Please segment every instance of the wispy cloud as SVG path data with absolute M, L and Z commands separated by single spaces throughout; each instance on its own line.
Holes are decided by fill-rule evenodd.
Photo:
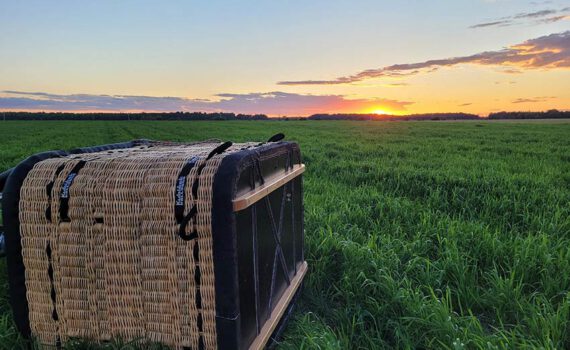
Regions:
M 458 105 L 460 107 L 464 107 L 472 105 L 474 103 L 470 103 L 471 102 L 467 103 L 463 103 Z
M 557 11 L 555 10 L 549 9 L 547 10 L 542 10 L 533 12 L 521 13 L 516 15 L 512 17 L 516 19 L 529 18 L 538 18 L 546 16 L 557 13 Z
M 496 85 L 507 84 L 512 85 L 518 83 L 515 81 L 495 81 L 494 84 Z
M 542 24 L 551 23 L 566 19 L 569 17 L 567 12 L 570 12 L 570 6 L 559 10 L 547 9 L 536 11 L 519 13 L 515 15 L 505 17 L 494 20 L 476 24 L 468 27 L 474 29 L 492 27 L 500 27 L 511 26 L 517 24 Z M 549 16 L 549 18 L 543 18 Z
M 409 86 L 409 83 L 403 82 L 399 82 L 397 83 L 391 83 L 383 85 L 383 86 L 390 87 L 400 87 Z
M 521 70 L 512 68 L 506 68 L 508 69 L 504 69 L 500 70 L 500 72 L 508 74 L 522 74 L 523 72 Z
M 404 112 L 412 102 L 379 98 L 365 99 L 351 99 L 341 95 L 318 95 L 277 92 L 240 94 L 223 93 L 217 95 L 218 100 L 192 99 L 177 97 L 166 97 L 115 95 L 74 94 L 66 95 L 36 92 L 2 91 L 0 95 L 0 110 L 69 111 L 104 111 L 137 112 L 141 111 L 154 112 L 189 111 L 216 112 L 231 112 L 248 114 L 289 115 L 297 115 L 302 116 L 317 113 L 342 112 L 349 113 L 361 112 L 377 108 L 381 108 L 396 112 Z
M 544 23 L 552 23 L 564 20 L 570 20 L 570 15 L 562 15 L 560 16 L 555 16 L 539 20 L 539 22 Z
M 415 63 L 392 65 L 375 69 L 368 69 L 349 76 L 343 76 L 330 80 L 312 80 L 280 81 L 279 85 L 325 85 L 348 84 L 368 79 L 397 76 L 398 75 L 411 75 L 444 67 L 448 67 L 463 64 L 471 64 L 485 66 L 500 66 L 522 70 L 527 69 L 547 69 L 570 68 L 570 31 L 557 33 L 529 40 L 524 42 L 501 50 L 484 52 L 473 55 L 431 60 Z
M 553 2 L 550 0 L 547 0 L 543 1 L 531 1 L 530 4 L 533 5 L 541 5 L 550 4 Z
M 513 104 L 530 103 L 534 103 L 545 102 L 557 98 L 554 96 L 542 96 L 542 97 L 522 98 L 518 98 L 512 101 Z
M 513 21 L 511 20 L 497 20 L 499 21 L 486 22 L 473 25 L 468 28 L 483 28 L 487 27 L 504 26 L 509 26 L 513 24 Z

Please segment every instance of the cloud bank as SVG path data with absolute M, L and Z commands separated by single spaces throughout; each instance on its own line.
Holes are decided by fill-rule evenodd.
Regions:
M 281 85 L 326 85 L 347 84 L 375 78 L 412 75 L 441 68 L 465 64 L 471 64 L 485 66 L 501 66 L 522 69 L 551 69 L 570 68 L 570 31 L 535 38 L 501 50 L 484 52 L 473 55 L 431 60 L 415 63 L 392 65 L 375 69 L 364 70 L 353 75 L 340 77 L 330 80 L 311 80 L 283 81 L 277 83 Z
M 177 111 L 230 112 L 248 114 L 267 114 L 273 116 L 287 115 L 292 116 L 303 116 L 318 113 L 351 113 L 368 111 L 376 108 L 385 109 L 396 112 L 404 112 L 412 102 L 378 98 L 368 99 L 350 99 L 340 95 L 316 95 L 279 92 L 236 94 L 227 93 L 217 94 L 218 100 L 192 99 L 177 97 L 165 97 L 114 95 L 77 94 L 67 95 L 53 94 L 42 92 L 2 91 L 0 95 L 0 110 L 51 111 L 66 111 L 89 112 L 93 111 L 134 112 L 172 112 Z

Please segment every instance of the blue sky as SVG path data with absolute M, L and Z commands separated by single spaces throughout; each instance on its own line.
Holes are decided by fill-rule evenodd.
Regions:
M 542 109 L 551 105 L 563 109 L 570 109 L 570 76 L 564 60 L 557 67 L 528 67 L 502 62 L 490 65 L 469 62 L 451 67 L 434 67 L 434 73 L 425 72 L 409 77 L 369 78 L 348 84 L 280 85 L 282 81 L 330 80 L 350 76 L 369 69 L 467 56 L 489 51 L 493 52 L 552 34 L 570 31 L 570 1 L 471 1 L 245 1 L 0 1 L 0 109 L 35 109 L 38 104 L 14 104 L 14 98 L 46 100 L 38 95 L 17 95 L 13 92 L 42 92 L 52 96 L 95 95 L 160 97 L 176 97 L 187 100 L 205 99 L 213 103 L 234 98 L 222 94 L 240 95 L 239 103 L 207 105 L 209 110 L 253 111 L 271 114 L 305 114 L 316 111 L 370 112 L 375 110 L 398 113 L 463 110 L 482 114 L 498 109 Z M 287 108 L 258 110 L 243 97 L 249 94 L 271 98 L 289 98 Z M 310 98 L 316 102 L 308 108 L 295 108 L 292 95 L 298 100 Z M 106 105 L 92 104 L 92 110 L 122 110 L 108 101 Z M 520 105 L 512 102 L 524 98 L 545 101 Z M 546 82 L 551 86 L 547 89 L 532 88 Z M 183 108 L 204 108 L 195 104 L 185 104 Z M 65 106 L 65 110 L 75 110 L 69 100 Z M 569 36 L 562 36 L 562 45 L 568 44 Z M 517 74 L 502 72 L 512 68 Z M 152 110 L 152 105 L 145 104 L 145 110 Z

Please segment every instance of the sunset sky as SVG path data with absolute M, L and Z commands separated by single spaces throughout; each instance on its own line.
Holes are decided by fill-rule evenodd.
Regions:
M 405 1 L 143 1 L 139 0 L 35 1 L 0 1 L 0 110 L 87 111 L 222 111 L 241 113 L 263 113 L 273 116 L 304 116 L 316 113 L 378 113 L 401 114 L 437 112 L 465 112 L 486 115 L 491 112 L 557 109 L 570 110 L 570 1 L 463 0 Z

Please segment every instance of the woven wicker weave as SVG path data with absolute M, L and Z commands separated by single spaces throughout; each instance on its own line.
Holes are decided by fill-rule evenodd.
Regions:
M 207 155 L 220 144 L 211 141 L 197 144 L 178 144 L 158 143 L 132 148 L 47 159 L 36 164 L 26 178 L 21 191 L 20 222 L 31 330 L 42 344 L 53 345 L 73 337 L 79 337 L 102 341 L 116 337 L 156 341 L 178 348 L 216 348 L 214 269 L 212 253 L 211 214 L 213 178 L 223 157 L 237 150 L 255 144 L 236 144 L 221 154 L 206 159 Z M 197 238 L 186 242 L 179 235 L 180 225 L 174 214 L 177 181 L 182 168 L 194 157 L 200 157 L 188 175 L 184 190 L 185 214 L 195 205 L 197 210 L 196 219 L 185 228 L 185 233 L 197 232 Z M 191 189 L 197 178 L 199 183 L 195 199 Z

